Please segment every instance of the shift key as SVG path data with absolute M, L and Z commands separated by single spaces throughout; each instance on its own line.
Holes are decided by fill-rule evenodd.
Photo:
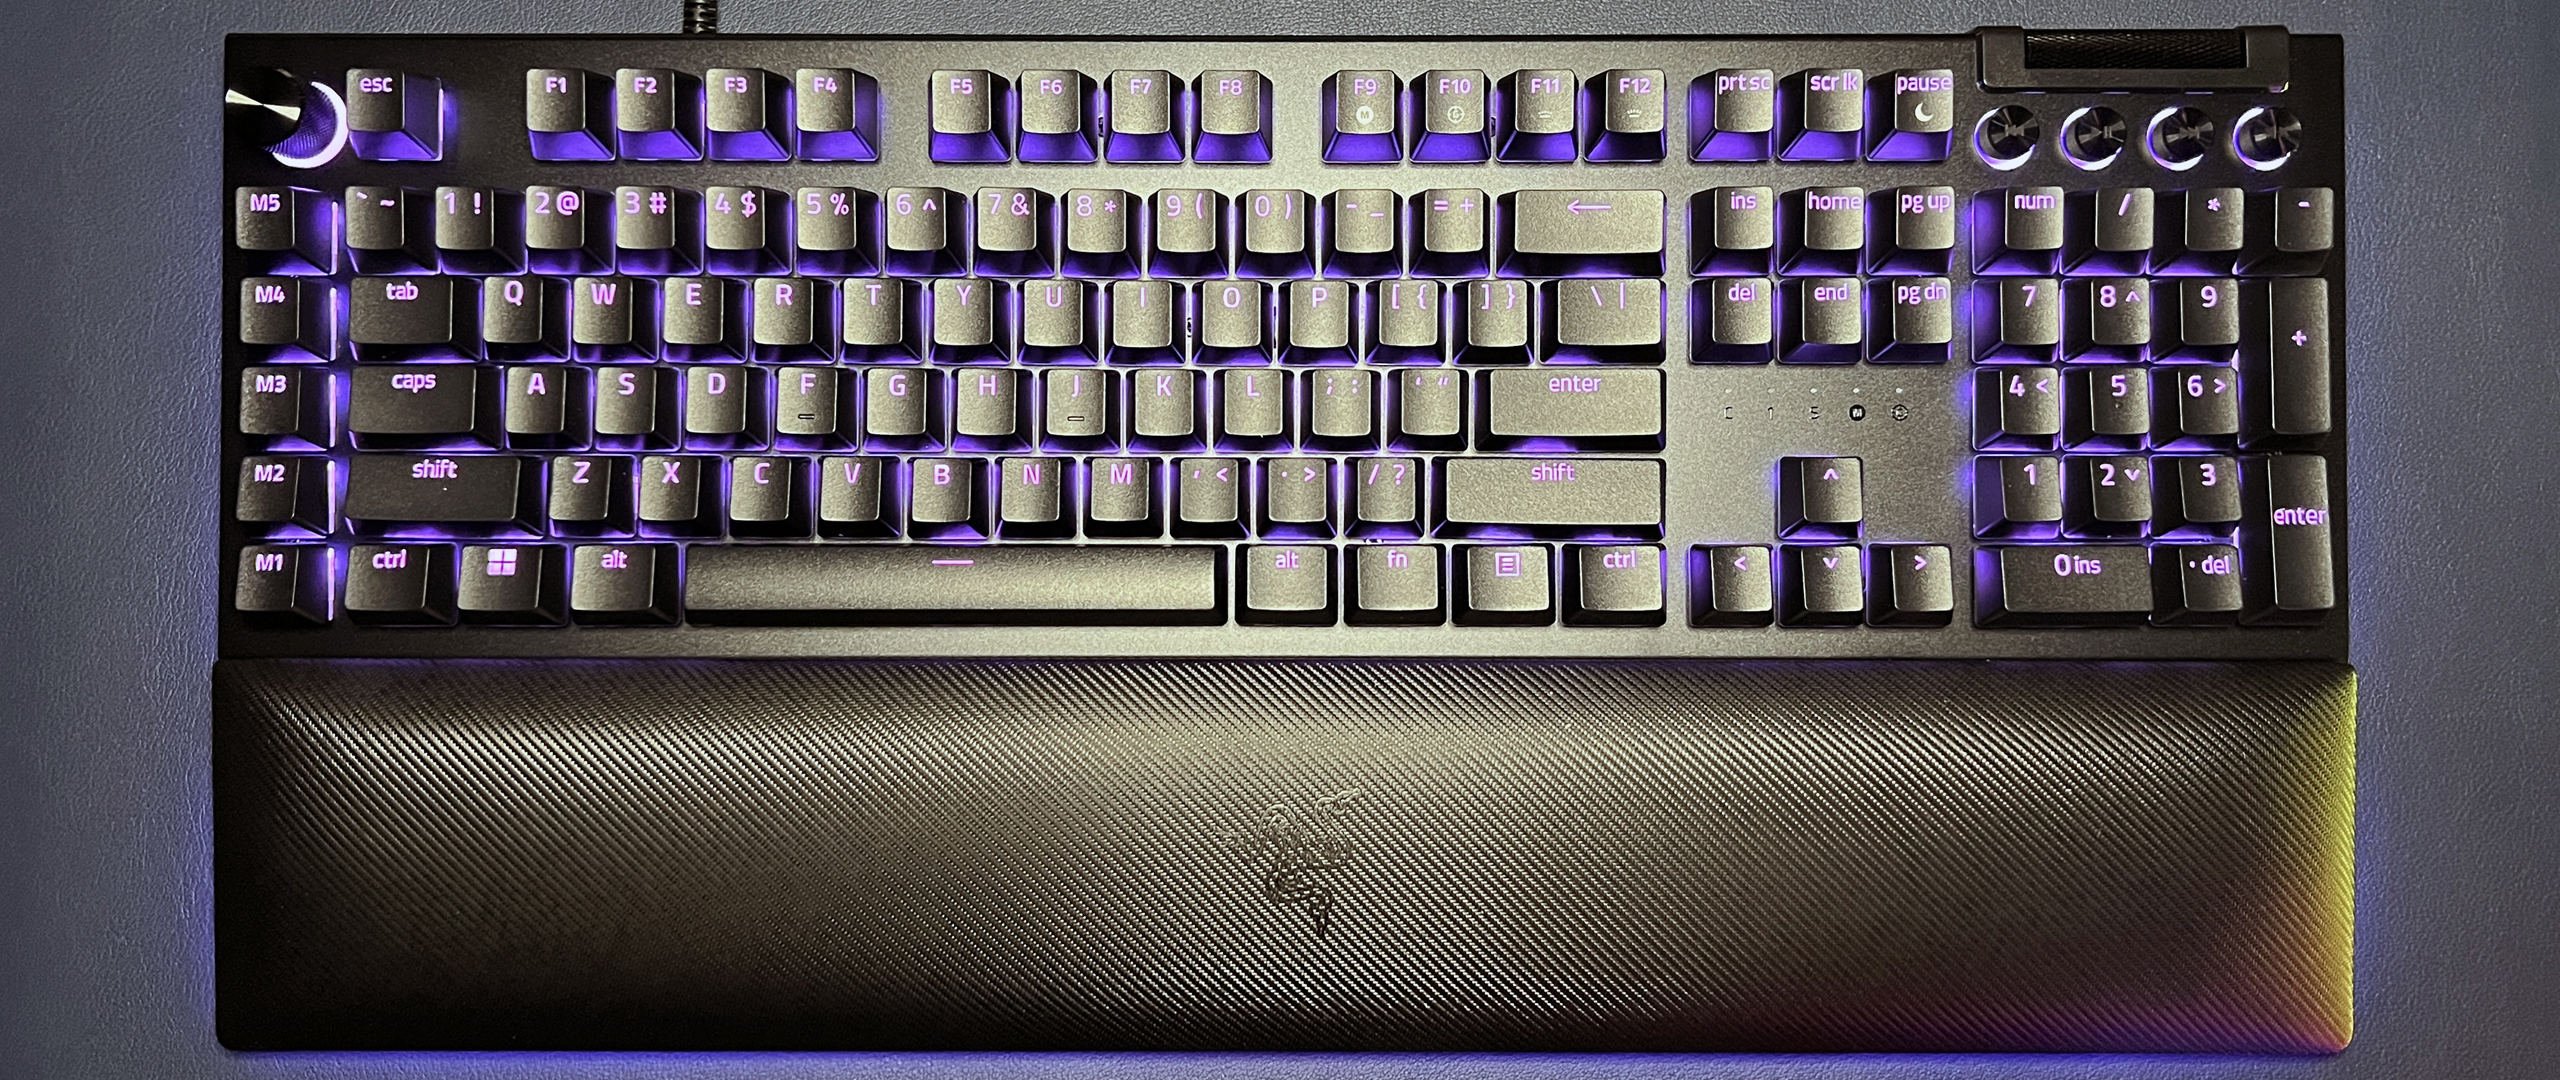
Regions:
M 1439 462 L 1439 535 L 1496 537 L 1551 536 L 1590 539 L 1660 540 L 1663 532 L 1662 464 L 1657 460 L 1588 458 L 1460 457 Z
M 352 529 L 362 535 L 377 536 L 423 528 L 442 534 L 476 536 L 532 536 L 536 518 L 539 469 L 530 459 L 512 456 L 417 454 L 355 454 L 350 463 L 344 515 Z
M 1506 275 L 1561 276 L 1595 273 L 1652 276 L 1665 272 L 1665 195 L 1659 190 L 1589 189 L 1535 189 L 1501 196 L 1509 241 L 1504 247 L 1503 268 Z
M 1660 370 L 1523 368 L 1478 372 L 1479 446 L 1489 449 L 1548 449 L 1653 451 L 1663 447 L 1663 374 Z

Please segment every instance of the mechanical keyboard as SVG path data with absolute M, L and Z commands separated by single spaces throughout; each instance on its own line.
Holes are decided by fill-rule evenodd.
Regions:
M 1372 1048 L 2333 1049 L 2345 1040 L 2343 930 L 2301 913 L 2345 904 L 2336 828 L 2353 762 L 2346 652 L 2345 143 L 2340 42 L 2278 30 L 1450 41 L 233 36 L 224 149 L 221 673 L 216 677 L 225 1038 L 236 1045 L 952 1045 Z M 1672 1007 L 1588 1026 L 1451 1020 L 1474 1005 L 1269 1029 L 1087 1004 L 996 1036 L 997 985 L 889 1010 L 878 997 L 796 997 L 804 977 L 778 956 L 694 957 L 669 967 L 803 1011 L 756 1019 L 674 997 L 600 1027 L 548 993 L 478 981 L 503 960 L 454 958 L 461 941 L 494 940 L 549 957 L 556 970 L 620 970 L 609 950 L 547 952 L 537 904 L 475 861 L 331 846 L 298 816 L 433 833 L 439 850 L 511 848 L 549 820 L 604 842 L 663 814 L 721 816 L 720 775 L 785 819 L 817 801 L 730 770 L 784 768 L 793 727 L 900 722 L 878 752 L 932 774 L 936 754 L 1004 760 L 1041 740 L 993 724 L 931 735 L 1003 694 L 1014 714 L 1126 710 L 1127 754 L 1207 783 L 1209 761 L 1176 749 L 1227 731 L 1313 752 L 1334 765 L 1279 765 L 1286 792 L 1231 840 L 1301 939 L 1340 942 L 1350 907 L 1331 827 L 1389 801 L 1331 776 L 1412 749 L 1366 709 L 1409 700 L 1415 715 L 1481 715 L 1497 727 L 1533 700 L 1666 768 L 1644 731 L 1618 731 L 1585 678 L 1694 691 L 1781 727 L 1793 716 L 1859 768 L 1887 768 L 1897 724 L 1936 732 L 1996 804 L 2042 783 L 2005 754 L 2047 736 L 2007 729 L 2004 716 L 2079 716 L 2067 702 L 2148 702 L 2144 721 L 2081 718 L 2164 786 L 2196 754 L 2223 760 L 2239 832 L 2168 830 L 2174 863 L 2237 866 L 2308 907 L 2216 907 L 2205 875 L 2149 878 L 2148 903 L 2211 915 L 2284 957 L 2290 988 L 2197 994 L 2230 1023 L 2153 1029 L 2002 1016 L 2001 1001 L 1914 1027 L 1780 978 L 1759 988 L 1808 1010 L 1787 1019 L 1727 1003 L 1672 1024 Z M 405 892 L 491 908 L 414 912 L 433 942 L 422 971 L 503 1003 L 523 1027 L 423 983 L 331 1004 L 286 989 L 338 960 L 388 961 L 379 912 Z M 760 703 L 772 726 L 634 766 L 595 736 L 596 701 L 679 726 Z M 2176 980 L 2059 963 L 2036 1000 L 2094 1000 Z M 529 802 L 520 821 L 443 803 L 404 778 L 452 773 Z M 1948 697 L 1844 724 L 1842 686 L 1894 696 L 1890 658 Z M 997 772 L 953 778 L 923 803 L 1039 797 Z M 1400 691 L 1336 687 L 1308 659 L 1404 669 Z M 1661 662 L 1787 660 L 1704 691 Z M 794 703 L 753 689 L 741 669 L 870 696 Z M 1662 736 L 1708 758 L 1735 750 L 1715 723 Z M 559 775 L 654 777 L 621 797 L 559 785 Z M 1434 732 L 1449 784 L 1468 772 L 1464 730 Z M 873 929 L 958 965 L 914 918 Z M 770 876 L 781 848 L 700 853 Z M 1151 790 L 1143 768 L 1086 792 L 1099 800 Z M 1849 845 L 1890 844 L 1887 825 L 1837 823 Z M 1995 941 L 2015 924 L 1949 930 L 1941 943 Z M 1549 974 L 1632 985 L 1541 953 Z M 630 799 L 626 812 L 579 818 L 587 798 Z M 894 1019 L 852 1028 L 830 1001 Z M 1763 821 L 1758 851 L 1804 838 Z M 1806 793 L 1809 807 L 1846 805 L 1848 786 Z

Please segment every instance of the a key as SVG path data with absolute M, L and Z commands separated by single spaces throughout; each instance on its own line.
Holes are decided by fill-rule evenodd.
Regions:
M 593 423 L 597 446 L 616 449 L 663 449 L 678 445 L 681 419 L 677 409 L 677 375 L 672 369 L 652 367 L 608 366 L 597 368 Z
M 784 140 L 785 84 L 774 74 L 755 68 L 711 68 L 704 75 L 705 98 L 704 119 L 710 159 L 722 161 L 779 161 L 789 158 L 789 147 Z
M 908 504 L 909 536 L 921 539 L 978 540 L 992 535 L 983 461 L 969 458 L 915 458 L 909 463 Z
M 2049 278 L 2001 278 L 1976 282 L 1975 327 L 1975 351 L 1978 361 L 2050 364 L 2056 360 L 2061 338 L 2063 298 L 2057 280 Z
M 1109 358 L 1119 364 L 1179 363 L 1189 357 L 1191 324 L 1188 287 L 1180 283 L 1157 280 L 1111 282 Z
M 1027 447 L 1029 440 L 1027 397 L 1021 390 L 1022 372 L 1011 369 L 965 369 L 953 373 L 953 431 L 955 447 L 970 450 L 1009 450 Z
M 2306 276 L 2320 273 L 2334 244 L 2334 190 L 2324 187 L 2288 187 L 2249 195 L 2239 272 L 2254 276 Z
M 1342 189 L 1327 198 L 1325 208 L 1329 222 L 1323 270 L 1330 277 L 1391 277 L 1401 273 L 1400 213 L 1401 201 L 1391 189 Z
M 1952 141 L 1955 78 L 1949 69 L 1905 69 L 1892 72 L 1876 84 L 1882 113 L 1869 133 L 1867 155 L 1870 160 L 1902 162 L 1938 162 L 1946 160 Z
M 1218 447 L 1230 451 L 1263 451 L 1284 448 L 1291 442 L 1289 429 L 1288 374 L 1281 372 L 1249 369 L 1218 372 L 1220 395 L 1218 422 Z
M 2070 320 L 2063 347 L 2066 360 L 2140 362 L 2148 357 L 2154 322 L 2148 279 L 2104 277 L 2069 280 L 2066 310 Z
M 1483 162 L 1490 156 L 1489 122 L 1486 107 L 1487 79 L 1480 69 L 1439 69 L 1424 72 L 1414 85 L 1418 129 L 1412 153 L 1413 160 L 1423 162 Z
M 1258 625 L 1289 625 L 1332 626 L 1337 620 L 1332 578 L 1332 547 L 1321 545 L 1254 545 L 1239 549 L 1238 562 L 1242 579 L 1237 616 L 1239 622 Z
M 345 118 L 349 145 L 359 159 L 371 161 L 436 161 L 443 156 L 445 99 L 443 82 L 433 77 L 389 69 L 371 68 L 349 70 L 346 83 Z
M 1310 199 L 1304 192 L 1292 189 L 1253 189 L 1240 196 L 1237 203 L 1241 234 L 1237 257 L 1237 272 L 1245 277 L 1292 278 L 1312 276 L 1315 264 L 1314 215 Z
M 629 536 L 634 528 L 634 476 L 631 459 L 621 456 L 561 456 L 551 459 L 546 507 L 549 529 L 554 535 L 584 537 Z
M 795 71 L 793 108 L 797 158 L 806 161 L 876 161 L 879 130 L 876 114 L 877 87 L 871 76 L 845 68 L 802 68 Z
M 238 430 L 256 445 L 277 449 L 328 449 L 334 444 L 335 420 L 334 377 L 327 371 L 297 366 L 246 367 L 240 374 Z
M 569 355 L 569 327 L 571 304 L 567 283 L 555 278 L 508 277 L 483 281 L 480 291 L 479 332 L 483 351 L 492 359 L 511 360 L 562 358 Z
M 243 253 L 252 273 L 332 276 L 338 269 L 337 209 L 325 193 L 298 187 L 251 187 L 236 188 L 234 202 L 234 246 Z
M 1307 364 L 1348 363 L 1357 358 L 1353 326 L 1361 298 L 1360 283 L 1329 279 L 1287 282 L 1279 309 L 1281 321 L 1280 358 L 1292 363 Z
M 1559 362 L 1660 363 L 1665 357 L 1663 282 L 1656 279 L 1611 279 L 1591 278 L 1549 283 L 1551 303 L 1542 325 L 1547 332 L 1541 349 L 1546 359 Z
M 454 620 L 454 548 L 444 544 L 356 544 L 349 547 L 344 607 L 349 618 L 357 623 L 386 626 L 451 624 Z
M 1775 608 L 1769 548 L 1762 546 L 1700 546 L 1692 548 L 1689 559 L 1690 589 L 1689 624 L 1696 627 L 1771 625 Z
M 2152 622 L 2161 625 L 2207 625 L 2231 623 L 2244 608 L 2238 550 L 2227 544 L 2162 544 L 2151 548 L 2154 603 Z
M 684 444 L 690 449 L 735 449 L 761 447 L 767 440 L 767 400 L 765 369 L 722 365 L 692 367 L 685 370 L 684 417 Z
M 2136 455 L 2066 457 L 2065 534 L 2077 538 L 2137 538 L 2149 531 L 2153 515 L 2151 470 L 2149 459 Z
M 2337 603 L 2333 563 L 2333 530 L 2343 532 L 2344 523 L 2333 520 L 2326 459 L 2312 453 L 2246 457 L 2243 462 L 2244 517 L 2239 530 L 2246 609 L 2242 620 L 2254 625 L 2317 625 Z
M 622 159 L 638 161 L 693 161 L 701 159 L 701 86 L 691 74 L 668 69 L 621 68 L 616 71 L 615 124 L 617 148 Z
M 1139 204 L 1125 191 L 1118 189 L 1078 189 L 1070 189 L 1060 203 L 1063 222 L 1063 268 L 1067 273 L 1084 277 L 1107 278 L 1135 276 L 1139 269 L 1139 250 L 1133 227 Z
M 1779 158 L 1786 161 L 1850 161 L 1858 158 L 1865 121 L 1865 82 L 1863 72 L 1856 69 L 1810 69 L 1790 75 L 1784 82 Z
M 1132 445 L 1142 449 L 1166 451 L 1192 450 L 1204 446 L 1204 400 L 1199 393 L 1200 372 L 1187 370 L 1144 370 L 1131 373 L 1128 379 Z
M 505 445 L 517 449 L 564 449 L 585 444 L 586 436 L 589 397 L 588 371 L 560 365 L 528 365 L 506 368 L 501 414 Z
M 706 623 L 1005 624 L 1217 624 L 1225 621 L 1221 567 L 1226 551 L 1211 546 L 1034 545 L 1012 546 L 905 546 L 699 545 L 688 556 L 685 605 L 692 620 Z
M 1777 246 L 1776 201 L 1772 189 L 1765 187 L 1721 187 L 1700 192 L 1692 198 L 1690 210 L 1692 267 L 1699 275 L 1767 275 L 1773 271 Z
M 1325 83 L 1323 90 L 1324 135 L 1323 159 L 1333 163 L 1366 163 L 1398 161 L 1402 156 L 1398 122 L 1402 84 L 1395 72 L 1384 70 L 1342 70 Z
M 1173 463 L 1173 534 L 1180 539 L 1215 539 L 1242 538 L 1246 533 L 1246 492 L 1251 464 L 1244 459 L 1227 457 L 1177 458 Z
M 799 277 L 761 277 L 754 279 L 749 317 L 750 333 L 749 356 L 759 362 L 829 360 L 838 353 L 837 322 L 828 317 L 838 305 L 833 282 L 826 279 Z
M 1087 535 L 1098 537 L 1159 537 L 1164 530 L 1161 500 L 1157 497 L 1159 464 L 1155 458 L 1095 457 L 1088 460 L 1085 507 Z
M 1100 450 L 1116 448 L 1118 439 L 1117 373 L 1077 369 L 1061 369 L 1041 374 L 1041 447 L 1051 450 Z
M 2059 187 L 2015 187 L 1985 191 L 1978 195 L 1977 221 L 1988 227 L 1986 234 L 1976 237 L 1974 262 L 1977 273 L 2043 275 L 2058 271 L 2064 244 L 2064 195 Z
M 638 518 L 642 535 L 674 537 L 718 536 L 722 522 L 718 496 L 720 459 L 706 456 L 654 455 L 641 458 L 638 467 Z
M 570 614 L 575 623 L 597 625 L 673 624 L 679 616 L 677 557 L 673 545 L 647 544 L 580 545 L 572 551 L 569 593 Z
M 612 270 L 611 230 L 606 219 L 611 204 L 597 206 L 593 194 L 579 188 L 536 185 L 526 187 L 522 201 L 523 229 L 528 267 L 537 272 L 561 274 L 595 274 Z
M 1522 368 L 1477 372 L 1478 446 L 1484 449 L 1655 451 L 1662 448 L 1664 425 L 1664 375 L 1660 370 Z
M 326 362 L 336 356 L 336 291 L 328 281 L 293 277 L 250 277 L 241 282 L 239 338 L 252 354 L 264 359 Z
M 868 447 L 877 449 L 932 450 L 943 446 L 945 418 L 946 378 L 941 372 L 875 368 L 863 372 L 863 442 Z
M 233 605 L 247 623 L 271 627 L 303 627 L 328 624 L 334 616 L 335 584 L 335 552 L 326 545 L 253 544 L 242 547 L 234 580 Z
M 819 459 L 817 467 L 816 527 L 820 535 L 837 538 L 880 538 L 898 535 L 902 510 L 895 501 L 896 485 L 884 479 L 897 468 L 897 459 L 882 457 L 836 456 Z
M 1765 278 L 1700 279 L 1692 285 L 1692 362 L 1762 364 L 1772 361 L 1777 348 L 1775 287 Z
M 358 535 L 381 535 L 392 530 L 423 527 L 470 535 L 530 535 L 539 516 L 538 470 L 532 459 L 510 456 L 411 454 L 357 454 L 350 459 L 343 518 Z
M 1151 203 L 1152 233 L 1149 273 L 1154 276 L 1213 277 L 1226 273 L 1227 259 L 1225 236 L 1226 196 L 1208 189 L 1170 188 L 1157 191 Z
M 1269 364 L 1273 343 L 1266 333 L 1270 304 L 1262 281 L 1228 279 L 1201 283 L 1197 323 L 1199 358 L 1205 363 L 1238 364 Z
M 1406 279 L 1376 282 L 1368 319 L 1362 328 L 1370 335 L 1364 351 L 1375 364 L 1438 364 L 1444 359 L 1442 318 L 1444 284 L 1435 281 Z
M 2066 200 L 2064 264 L 2072 272 L 2090 274 L 2139 274 L 2147 271 L 2154 242 L 2155 191 L 2148 187 L 2110 187 L 2072 193 Z
M 796 189 L 794 196 L 795 265 L 804 274 L 868 274 L 879 266 L 870 233 L 877 208 L 867 193 L 848 187 L 808 187 Z
M 1564 548 L 1564 622 L 1570 626 L 1659 626 L 1664 622 L 1665 592 L 1661 547 L 1652 545 L 1572 545 Z
M 930 160 L 939 163 L 997 162 L 1008 160 L 1011 119 L 1007 105 L 1011 89 L 988 70 L 934 70 L 929 77 Z
M 1585 92 L 1596 101 L 1596 114 L 1585 119 L 1585 157 L 1592 161 L 1661 161 L 1666 155 L 1666 83 L 1660 69 L 1611 69 L 1591 79 Z
M 1459 305 L 1454 314 L 1453 354 L 1461 364 L 1522 364 L 1530 361 L 1530 330 L 1534 295 L 1532 283 L 1516 279 L 1479 280 L 1464 283 L 1458 290 Z
M 2065 372 L 2065 445 L 2072 449 L 2139 449 L 2144 446 L 2152 424 L 2152 371 L 2138 366 L 2110 365 L 2094 368 L 2075 369 Z
M 1577 122 L 1577 79 L 1572 71 L 1557 69 L 1528 69 L 1514 72 L 1495 85 L 1494 111 L 1497 119 L 1497 158 L 1504 161 L 1549 162 L 1572 161 L 1576 153 L 1574 134 Z
M 1865 248 L 1866 196 L 1854 187 L 1820 187 L 1789 191 L 1784 199 L 1785 232 L 1781 271 L 1790 274 L 1843 274 L 1856 272 Z
M 2242 518 L 2241 471 L 2236 459 L 2226 456 L 2159 457 L 2153 458 L 2153 516 L 2156 535 L 2177 538 L 2217 538 L 2231 534 Z
M 2048 455 L 2030 456 L 1986 456 L 1976 458 L 1974 484 L 1974 525 L 1978 536 L 2041 539 L 2057 537 L 2063 513 L 2062 478 L 2058 459 Z
M 1378 372 L 1365 369 L 1328 368 L 1305 373 L 1303 399 L 1307 417 L 1303 426 L 1307 445 L 1313 448 L 1348 450 L 1373 450 L 1378 445 L 1376 380 Z
M 775 373 L 776 399 L 774 418 L 777 446 L 802 449 L 838 448 L 852 445 L 859 426 L 855 422 L 857 380 L 851 374 L 829 366 L 796 366 L 777 369 Z
M 422 193 L 395 186 L 352 186 L 345 189 L 342 202 L 346 246 L 354 269 L 359 273 L 409 273 L 435 266 L 431 201 Z
M 1876 273 L 1943 275 L 1948 272 L 1957 236 L 1957 200 L 1952 188 L 1941 186 L 1909 186 L 1872 193 L 1879 209 L 1878 227 L 1869 240 L 1868 267 Z M 1889 207 L 1889 218 L 1881 212 Z
M 1662 536 L 1662 465 L 1660 461 L 1599 458 L 1453 457 L 1440 462 L 1438 499 L 1445 536 L 1519 535 L 1654 540 Z
M 932 327 L 927 358 L 940 364 L 1008 363 L 1012 355 L 1011 289 L 1006 282 L 988 278 L 949 278 L 932 281 Z
M 1471 188 L 1433 188 L 1414 196 L 1411 207 L 1414 235 L 1411 272 L 1417 276 L 1462 277 L 1482 275 L 1489 267 L 1484 192 Z
M 1271 160 L 1271 83 L 1259 71 L 1224 69 L 1202 71 L 1195 83 L 1198 119 L 1192 159 L 1205 163 L 1265 163 Z
M 961 241 L 967 206 L 966 197 L 940 187 L 888 188 L 882 197 L 886 213 L 884 265 L 890 273 L 921 275 L 955 275 L 962 272 L 964 254 Z
M 997 535 L 1003 538 L 1054 538 L 1073 534 L 1076 518 L 1063 497 L 1070 465 L 1069 458 L 1009 457 L 998 460 Z
M 349 284 L 348 338 L 358 359 L 368 361 L 477 357 L 479 352 L 477 280 L 440 276 L 358 277 Z
M 1393 388 L 1390 416 L 1394 417 L 1389 444 L 1397 449 L 1454 451 L 1464 448 L 1464 376 L 1459 372 L 1443 369 L 1414 369 L 1392 373 L 1390 384 Z
M 1779 549 L 1779 624 L 1790 627 L 1834 627 L 1858 625 L 1863 620 L 1868 597 L 1862 551 L 1855 545 L 1804 546 L 1790 544 Z
M 2241 302 L 2238 283 L 2230 279 L 2193 279 L 2174 282 L 2174 301 L 2165 295 L 2155 318 L 2155 358 L 2218 364 L 2232 364 L 2241 340 Z
M 1560 276 L 1594 273 L 1658 275 L 1664 272 L 1664 195 L 1658 190 L 1534 189 L 1505 194 L 1501 199 L 1509 225 L 1502 262 L 1504 273 L 1528 276 Z
M 1792 539 L 1856 539 L 1864 522 L 1862 462 L 1856 457 L 1788 457 L 1780 460 L 1778 534 Z
M 1016 156 L 1028 163 L 1085 163 L 1097 160 L 1093 119 L 1099 113 L 1093 80 L 1077 70 L 1042 69 L 1022 71 L 1020 81 L 1020 130 Z
M 1421 535 L 1423 471 L 1420 459 L 1401 457 L 1365 457 L 1346 460 L 1347 478 L 1353 512 L 1348 534 L 1357 537 L 1417 537 Z
M 1988 547 L 1977 550 L 1974 580 L 1977 624 L 1985 627 L 2133 625 L 2148 620 L 2153 602 L 2148 552 L 2140 545 L 2092 545 L 2084 546 Z
M 1975 445 L 1979 448 L 2053 450 L 2062 429 L 2062 380 L 2059 372 L 2052 367 L 1995 367 L 1980 368 L 1975 374 Z
M 775 212 L 791 209 L 780 205 L 775 193 L 760 187 L 707 186 L 702 199 L 705 213 L 704 258 L 706 268 L 715 273 L 746 274 L 770 274 L 783 272 L 790 266 L 789 246 L 784 229 L 775 219 Z
M 1950 286 L 1944 277 L 1882 278 L 1871 281 L 1868 294 L 1870 361 L 1880 363 L 1945 363 L 1951 358 L 1954 327 Z
M 1335 466 L 1331 460 L 1317 457 L 1279 457 L 1260 462 L 1260 499 L 1257 520 L 1258 534 L 1265 537 L 1306 538 L 1329 538 L 1334 534 L 1333 505 Z
M 522 267 L 522 242 L 517 230 L 521 227 L 522 213 L 513 194 L 488 188 L 444 186 L 436 188 L 431 196 L 432 234 L 439 268 L 452 273 L 510 273 Z
M 510 625 L 553 625 L 562 621 L 565 598 L 563 551 L 544 545 L 472 546 L 462 547 L 460 572 L 456 583 L 455 608 L 460 619 L 467 623 Z
M 1108 89 L 1109 105 L 1105 158 L 1113 162 L 1171 162 L 1183 159 L 1183 144 L 1176 119 L 1184 84 L 1163 70 L 1140 69 L 1113 71 Z
M 254 455 L 243 458 L 239 469 L 233 518 L 244 524 L 264 527 L 271 534 L 325 537 L 333 530 L 334 462 L 324 457 L 292 455 Z
M 1954 613 L 1952 559 L 1948 547 L 1937 545 L 1896 545 L 1874 547 L 1875 570 L 1871 584 L 1867 622 L 1873 626 L 1929 627 L 1950 625 Z
M 2243 440 L 2253 446 L 2308 440 L 2327 434 L 2333 428 L 2328 282 L 2310 277 L 2247 283 L 2242 296 L 2242 317 L 2249 336 L 2243 351 Z
M 2160 447 L 2183 449 L 2229 447 L 2241 429 L 2238 378 L 2232 367 L 2217 365 L 2163 365 L 2154 372 L 2160 383 L 2155 394 L 2154 443 Z
M 1863 290 L 1855 277 L 1817 277 L 1787 279 L 1786 317 L 1780 343 L 1780 361 L 1788 363 L 1846 364 L 1855 362 L 1863 355 Z
M 532 157 L 541 161 L 601 161 L 613 159 L 610 82 L 595 73 L 579 69 L 547 68 L 526 71 L 526 124 Z
M 2246 194 L 2237 187 L 2192 188 L 2172 195 L 2169 200 L 2169 228 L 2156 237 L 2153 265 L 2154 273 L 2211 276 L 2232 275 L 2245 242 Z
M 1099 362 L 1103 352 L 1093 317 L 1094 293 L 1090 281 L 1051 279 L 1025 282 L 1019 289 L 1020 355 L 1025 362 L 1051 364 Z
M 661 281 L 660 352 L 665 359 L 697 361 L 729 359 L 743 355 L 748 295 L 735 280 L 724 278 L 678 277 Z
M 1445 619 L 1442 597 L 1441 549 L 1434 545 L 1367 545 L 1351 548 L 1347 591 L 1351 601 L 1346 621 L 1367 625 L 1440 625 Z
M 1458 547 L 1452 562 L 1454 621 L 1461 625 L 1490 626 L 1550 626 L 1555 619 L 1550 548 L 1545 545 L 1471 545 Z
M 625 186 L 614 189 L 613 238 L 616 269 L 625 274 L 687 274 L 700 268 L 701 209 L 697 192 L 668 186 Z
M 353 371 L 348 428 L 359 449 L 418 447 L 468 447 L 491 442 L 498 420 L 493 388 L 484 385 L 479 368 L 465 365 L 364 365 Z
M 920 359 L 925 348 L 924 290 L 915 282 L 893 279 L 847 279 L 841 292 L 840 330 L 844 360 L 860 362 L 902 362 Z
M 1051 272 L 1049 228 L 1053 207 L 1049 195 L 1036 189 L 1012 187 L 984 187 L 977 190 L 977 226 L 972 247 L 973 265 L 978 274 L 993 276 L 1038 277 Z
M 1691 155 L 1697 161 L 1740 162 L 1769 160 L 1775 123 L 1775 73 L 1768 69 L 1726 69 L 1700 76 L 1693 82 L 1689 94 L 1690 130 L 1692 134 Z

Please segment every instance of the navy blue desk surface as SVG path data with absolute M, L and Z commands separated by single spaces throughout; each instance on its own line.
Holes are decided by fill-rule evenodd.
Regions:
M 860 4 L 738 0 L 726 19 L 734 32 L 1328 34 L 1957 32 L 1985 22 L 2053 26 L 2283 24 L 2348 36 L 2355 278 L 2350 296 L 2358 663 L 2363 673 L 2357 1041 L 2335 1059 L 1701 1057 L 1665 1059 L 840 1056 L 236 1055 L 217 1046 L 211 1024 L 207 675 L 213 654 L 217 281 L 220 205 L 215 159 L 222 34 L 229 32 L 672 32 L 679 0 L 446 0 L 46 4 L 15 0 L 0 57 L 0 492 L 0 987 L 0 1077 L 420 1077 L 1199 1076 L 1668 1076 L 1734 1078 L 2473 1078 L 2560 1074 L 2560 663 L 2560 579 L 2550 501 L 2560 480 L 2560 306 L 2548 268 L 2560 255 L 2560 20 L 2533 15 L 2541 1 L 1839 0 L 1832 2 L 1625 0 L 923 0 Z

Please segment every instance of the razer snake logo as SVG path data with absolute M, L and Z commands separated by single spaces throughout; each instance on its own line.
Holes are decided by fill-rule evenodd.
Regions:
M 1351 804 L 1363 794 L 1354 789 L 1318 799 L 1307 808 L 1274 803 L 1246 827 L 1222 831 L 1217 838 L 1256 871 L 1264 897 L 1276 905 L 1304 907 L 1319 938 L 1327 934 L 1339 891 L 1335 875 L 1348 866 L 1348 845 L 1341 826 Z

